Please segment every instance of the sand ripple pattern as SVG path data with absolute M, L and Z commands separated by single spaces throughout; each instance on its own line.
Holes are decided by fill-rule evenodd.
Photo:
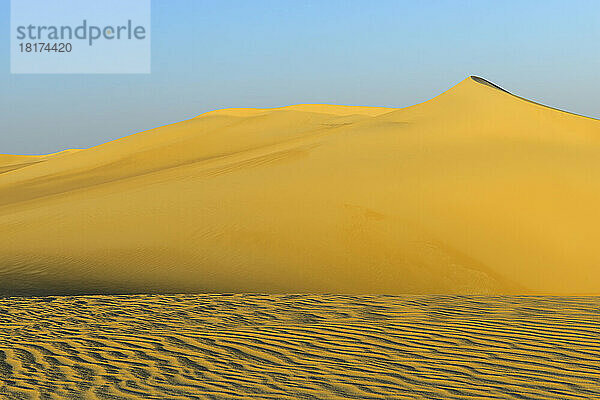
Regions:
M 512 297 L 279 295 L 142 295 L 138 296 L 89 296 L 0 299 L 0 399 L 380 399 L 600 399 L 600 297 Z

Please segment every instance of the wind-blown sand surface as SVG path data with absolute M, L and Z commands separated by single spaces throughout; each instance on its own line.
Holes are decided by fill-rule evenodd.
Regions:
M 553 297 L 539 294 L 600 294 L 600 210 L 600 121 L 559 111 L 519 98 L 479 78 L 469 78 L 428 102 L 402 109 L 321 105 L 301 105 L 272 109 L 232 109 L 210 112 L 193 119 L 123 138 L 97 147 L 42 156 L 0 155 L 0 297 L 98 293 L 105 296 L 4 297 L 0 299 L 0 399 L 37 399 L 214 399 L 600 399 L 600 297 Z M 534 296 L 489 296 L 497 294 L 538 294 Z M 231 295 L 163 293 L 240 293 Z
M 24 295 L 159 292 L 380 293 L 511 294 L 600 294 L 600 254 L 597 250 L 600 228 L 600 121 L 536 104 L 505 92 L 479 78 L 468 78 L 430 101 L 403 109 L 317 105 L 302 105 L 271 109 L 231 109 L 209 112 L 191 120 L 147 131 L 89 149 L 35 158 L 0 155 L 0 259 L 0 295 Z
M 592 297 L 363 296 L 313 295 L 239 295 L 182 295 L 15 298 L 0 299 L 0 398 L 9 400 L 34 399 L 224 399 L 428 399 L 600 399 L 600 298 Z

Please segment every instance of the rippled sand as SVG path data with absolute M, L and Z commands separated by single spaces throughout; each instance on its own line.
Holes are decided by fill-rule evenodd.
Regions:
M 143 295 L 139 296 L 90 296 L 0 299 L 0 399 L 364 399 L 600 399 L 600 297 L 337 296 L 333 295 Z

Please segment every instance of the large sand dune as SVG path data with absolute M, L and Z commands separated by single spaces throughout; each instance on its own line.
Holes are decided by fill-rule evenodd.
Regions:
M 89 149 L 38 157 L 0 156 L 0 294 L 50 294 L 156 292 L 213 292 L 480 293 L 600 294 L 600 121 L 556 110 L 517 97 L 479 79 L 469 78 L 430 101 L 403 109 L 317 105 L 302 105 L 271 109 L 229 109 L 210 112 L 187 121 L 147 131 Z

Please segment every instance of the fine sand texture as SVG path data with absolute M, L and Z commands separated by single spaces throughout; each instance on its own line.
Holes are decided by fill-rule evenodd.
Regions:
M 0 155 L 0 295 L 28 295 L 217 292 L 389 294 L 507 294 L 600 295 L 600 121 L 557 110 L 517 97 L 482 79 L 471 76 L 432 100 L 402 109 L 324 105 L 300 105 L 271 109 L 228 109 L 209 112 L 192 119 L 137 134 L 95 147 L 36 157 Z
M 567 400 L 600 398 L 600 297 L 379 296 L 297 295 L 237 295 L 166 295 L 11 298 L 0 299 L 0 398 L 8 400 L 41 399 L 119 400 L 123 399 L 216 400 L 247 399 L 325 399 L 393 400 L 398 399 L 462 399 Z

